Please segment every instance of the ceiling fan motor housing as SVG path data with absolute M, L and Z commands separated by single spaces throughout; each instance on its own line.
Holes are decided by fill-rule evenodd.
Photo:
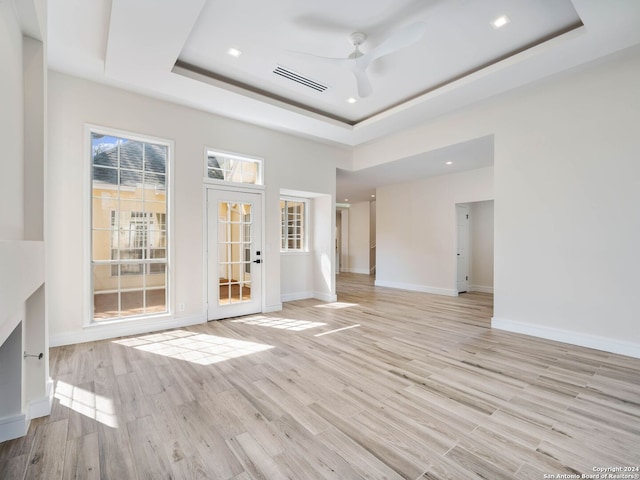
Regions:
M 366 37 L 365 33 L 359 32 L 353 32 L 349 37 L 351 42 L 355 49 L 348 57 L 349 59 L 353 59 L 361 57 L 364 54 L 359 50 L 359 46 L 365 41 Z
M 353 32 L 349 37 L 352 44 L 357 47 L 362 44 L 365 40 L 366 39 L 366 35 L 364 33 L 360 32 Z

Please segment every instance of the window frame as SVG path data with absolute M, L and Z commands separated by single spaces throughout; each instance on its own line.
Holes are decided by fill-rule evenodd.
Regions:
M 285 240 L 283 236 L 285 229 L 283 226 L 282 212 L 282 208 L 280 208 L 280 233 L 279 237 L 280 249 L 280 254 L 300 254 L 309 253 L 309 236 L 310 214 L 310 199 L 308 198 L 285 195 L 280 195 L 279 200 L 279 205 L 283 200 L 285 203 L 285 211 L 286 209 L 286 202 L 291 202 L 302 203 L 304 208 L 303 210 L 302 229 L 303 233 L 302 240 L 302 247 L 298 249 L 283 248 L 283 244 L 288 246 L 288 232 Z
M 123 323 L 143 323 L 155 319 L 160 319 L 173 316 L 175 312 L 174 307 L 175 281 L 174 266 L 174 204 L 173 200 L 174 184 L 173 174 L 175 146 L 173 140 L 157 137 L 150 135 L 102 126 L 94 124 L 84 123 L 84 140 L 85 144 L 83 162 L 85 166 L 84 185 L 84 211 L 83 220 L 85 273 L 84 277 L 85 293 L 84 297 L 85 305 L 84 327 L 92 327 Z M 93 247 L 92 243 L 93 231 L 93 159 L 92 134 L 99 134 L 139 142 L 160 145 L 167 148 L 167 158 L 165 168 L 165 202 L 166 206 L 165 219 L 166 278 L 165 295 L 166 308 L 165 312 L 150 313 L 105 319 L 95 319 L 94 311 Z M 159 272 L 148 272 L 145 265 L 145 274 L 154 275 Z

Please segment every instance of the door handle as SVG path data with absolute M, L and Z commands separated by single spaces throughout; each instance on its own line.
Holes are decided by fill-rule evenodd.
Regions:
M 252 262 L 258 264 L 262 263 L 261 262 L 261 259 L 257 259 Z

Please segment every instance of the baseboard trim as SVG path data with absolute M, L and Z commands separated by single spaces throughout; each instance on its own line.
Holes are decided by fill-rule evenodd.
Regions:
M 319 292 L 314 292 L 312 298 L 326 302 L 336 302 L 337 300 L 337 296 L 338 295 Z
M 46 393 L 45 397 L 30 402 L 26 413 L 3 418 L 0 418 L 0 443 L 22 437 L 26 435 L 32 419 L 50 415 L 53 401 L 53 379 L 48 379 L 46 386 Z
M 469 291 L 474 292 L 486 293 L 493 294 L 495 289 L 491 286 L 474 285 L 470 285 L 469 287 Z
M 426 286 L 426 285 L 409 284 L 397 282 L 391 282 L 383 280 L 378 280 L 376 279 L 374 284 L 376 286 L 400 289 L 405 290 L 448 296 L 458 296 L 457 290 Z
M 277 312 L 282 310 L 283 306 L 282 307 L 282 303 L 277 303 L 279 304 L 274 304 L 265 306 L 263 310 L 263 313 Z
M 140 323 L 129 323 L 125 322 L 114 324 L 98 325 L 94 324 L 86 327 L 81 331 L 50 335 L 50 346 L 53 347 L 101 340 L 125 336 L 135 335 L 205 323 L 207 322 L 206 313 L 185 317 L 162 319 L 155 319 L 152 321 Z
M 493 317 L 491 323 L 492 328 L 518 333 L 560 342 L 627 356 L 636 358 L 640 358 L 640 344 L 624 341 L 572 331 L 543 326 L 501 318 Z
M 29 415 L 30 419 L 42 417 L 49 415 L 51 412 L 53 400 L 54 391 L 53 386 L 53 380 L 49 379 L 46 384 L 46 394 L 43 398 L 32 401 L 29 404 Z
M 309 291 L 305 292 L 298 292 L 285 294 L 281 295 L 281 302 L 286 302 L 306 299 L 313 298 L 313 292 Z
M 348 273 L 361 274 L 370 275 L 370 271 L 369 269 L 352 268 L 348 269 L 345 269 L 341 271 Z
M 0 418 L 0 443 L 6 441 L 25 436 L 27 432 L 29 424 L 29 419 L 26 414 L 20 414 L 9 417 Z

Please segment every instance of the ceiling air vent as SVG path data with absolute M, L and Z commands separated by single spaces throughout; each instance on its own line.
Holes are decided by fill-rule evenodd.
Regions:
M 275 74 L 283 77 L 310 88 L 320 92 L 324 92 L 328 88 L 327 86 L 310 79 L 297 73 L 278 65 L 273 71 Z

